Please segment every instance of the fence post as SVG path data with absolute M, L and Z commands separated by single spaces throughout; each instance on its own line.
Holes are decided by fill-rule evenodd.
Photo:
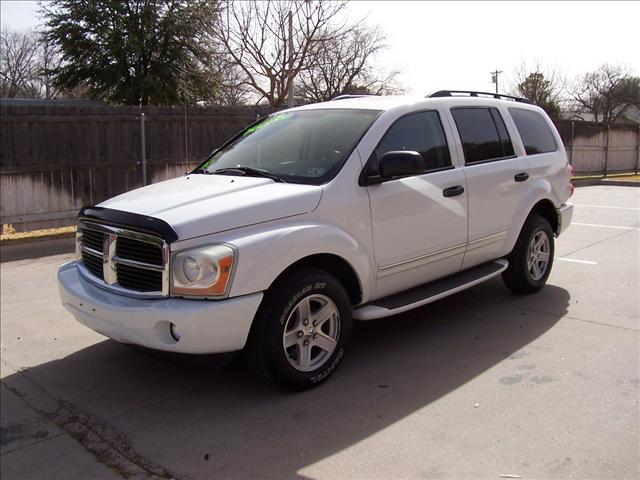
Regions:
M 141 151 L 142 169 L 143 185 L 147 185 L 147 173 L 146 150 L 145 127 L 145 114 L 141 112 L 140 118 L 141 140 Z
M 185 98 L 184 105 L 184 124 L 185 146 L 185 151 L 184 153 L 185 157 L 184 161 L 187 166 L 189 162 L 188 159 L 188 133 L 187 112 L 187 107 L 186 100 Z
M 573 156 L 574 148 L 575 128 L 575 123 L 573 120 L 571 123 L 571 139 L 570 148 L 569 161 L 570 165 L 573 165 Z
M 607 124 L 606 137 L 605 152 L 604 173 L 604 177 L 608 176 L 607 175 L 608 165 L 609 145 L 610 127 L 610 126 L 611 125 Z
M 90 205 L 93 206 L 94 204 L 94 192 L 93 179 L 93 175 L 92 173 L 93 167 L 89 167 L 88 171 L 89 175 L 89 185 Z
M 636 156 L 635 169 L 635 173 L 637 176 L 639 172 L 640 154 L 640 126 L 639 124 L 637 131 L 637 141 Z

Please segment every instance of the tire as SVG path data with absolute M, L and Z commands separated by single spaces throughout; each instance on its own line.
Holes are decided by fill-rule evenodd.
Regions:
M 350 338 L 352 329 L 351 306 L 348 295 L 339 281 L 332 275 L 319 269 L 303 268 L 292 272 L 272 286 L 267 292 L 254 321 L 246 351 L 250 366 L 264 379 L 288 390 L 304 390 L 322 383 L 334 372 L 344 357 L 344 350 Z
M 554 235 L 550 223 L 544 218 L 534 213 L 526 221 L 521 231 L 514 248 L 508 256 L 509 266 L 502 274 L 503 281 L 511 290 L 517 293 L 530 294 L 538 291 L 545 285 L 552 268 L 554 253 Z

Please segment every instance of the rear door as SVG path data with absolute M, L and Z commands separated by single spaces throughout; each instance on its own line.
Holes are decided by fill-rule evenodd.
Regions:
M 468 245 L 463 264 L 464 269 L 505 255 L 505 241 L 519 203 L 526 190 L 527 176 L 525 159 L 515 155 L 512 142 L 499 110 L 492 107 L 465 107 L 451 107 L 451 112 L 460 140 L 464 156 L 464 169 L 468 190 L 469 205 L 468 209 L 469 218 Z
M 467 239 L 467 199 L 464 175 L 460 168 L 454 167 L 439 113 L 434 110 L 412 112 L 400 118 L 391 125 L 372 154 L 367 164 L 369 171 L 374 175 L 377 168 L 377 161 L 385 152 L 403 150 L 419 152 L 425 160 L 426 168 L 421 174 L 389 180 L 367 187 L 371 205 L 374 251 L 378 275 L 377 296 L 384 296 L 458 271 L 461 267 Z
M 565 151 L 561 140 L 548 116 L 540 111 L 509 106 L 508 111 L 512 118 L 521 139 L 526 155 L 526 160 L 531 182 L 542 178 L 547 180 L 551 183 L 554 195 L 559 202 L 565 201 L 571 195 L 570 184 L 570 174 L 567 169 L 568 164 Z

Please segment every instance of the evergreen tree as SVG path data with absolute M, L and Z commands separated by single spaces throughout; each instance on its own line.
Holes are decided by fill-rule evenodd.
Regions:
M 558 101 L 559 94 L 551 81 L 546 79 L 543 73 L 539 72 L 532 72 L 522 82 L 517 85 L 517 93 L 529 99 L 535 104 L 541 107 L 552 117 L 558 117 L 560 114 L 560 107 Z
M 218 13 L 217 2 L 210 0 L 54 0 L 44 7 L 46 23 L 45 37 L 59 48 L 63 62 L 53 73 L 58 86 L 70 90 L 83 84 L 92 96 L 115 104 L 164 105 L 183 103 L 187 98 L 190 103 L 215 97 L 216 73 L 211 68 L 213 61 L 208 39 Z

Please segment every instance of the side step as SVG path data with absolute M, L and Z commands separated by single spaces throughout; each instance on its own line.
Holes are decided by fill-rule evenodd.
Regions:
M 508 268 L 508 260 L 500 259 L 483 264 L 438 280 L 421 285 L 408 290 L 379 299 L 364 305 L 353 310 L 353 318 L 360 320 L 371 320 L 385 317 L 401 313 L 427 304 L 474 286 L 498 275 Z

